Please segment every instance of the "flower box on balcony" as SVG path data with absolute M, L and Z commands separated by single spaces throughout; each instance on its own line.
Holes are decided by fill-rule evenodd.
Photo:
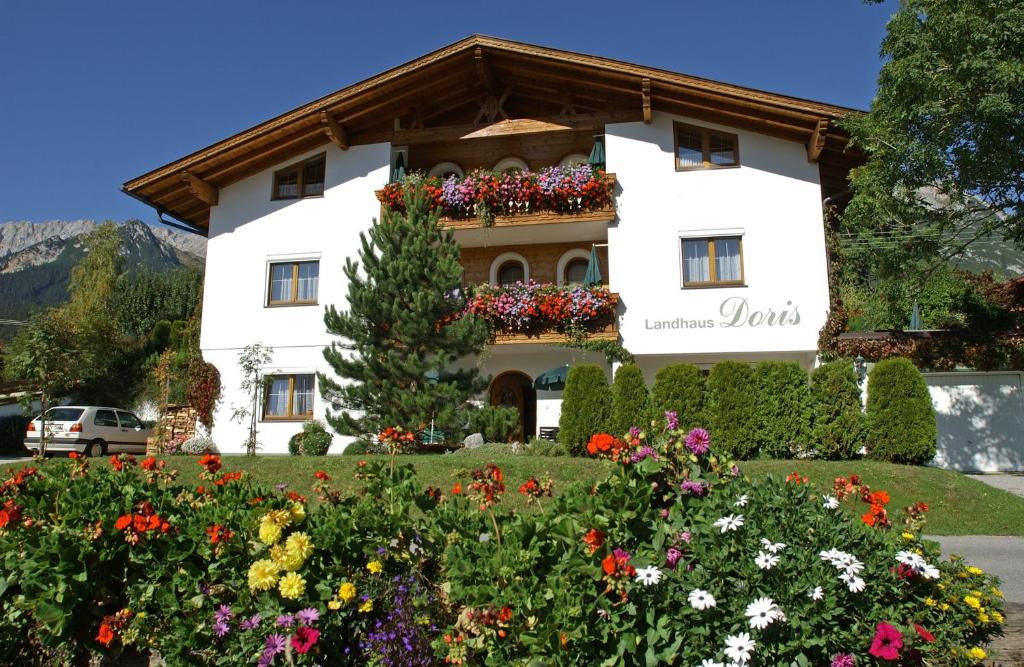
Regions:
M 617 338 L 616 306 L 619 296 L 602 287 L 560 286 L 531 282 L 502 286 L 481 285 L 477 287 L 468 302 L 466 312 L 482 317 L 488 321 L 494 334 L 494 343 L 531 342 L 558 342 L 577 336 L 604 338 Z

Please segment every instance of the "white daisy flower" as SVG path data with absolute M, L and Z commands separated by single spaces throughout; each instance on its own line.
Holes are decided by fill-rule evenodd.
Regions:
M 843 565 L 843 572 L 851 574 L 858 574 L 863 571 L 864 567 L 863 563 L 857 560 L 853 560 L 848 562 Z
M 716 600 L 711 594 L 706 591 L 699 589 L 695 589 L 688 594 L 688 601 L 692 607 L 699 610 L 705 610 L 716 606 Z
M 748 662 L 751 658 L 751 654 L 756 646 L 756 643 L 747 632 L 741 632 L 734 635 L 727 636 L 726 641 L 725 653 L 734 663 L 742 665 Z
M 848 572 L 845 572 L 839 576 L 840 580 L 843 581 L 851 592 L 860 592 L 864 590 L 866 586 L 865 581 L 860 577 Z
M 654 585 L 659 583 L 662 577 L 662 571 L 654 565 L 637 569 L 635 579 L 639 582 L 646 586 Z
M 826 495 L 822 497 L 824 498 L 823 506 L 827 509 L 834 510 L 838 508 L 840 503 L 836 497 L 830 495 Z
M 771 553 L 763 552 L 759 552 L 755 559 L 755 563 L 759 569 L 765 570 L 769 570 L 779 563 L 780 557 Z
M 744 613 L 749 617 L 751 627 L 758 629 L 763 629 L 779 618 L 779 609 L 771 598 L 761 597 L 748 604 Z
M 725 667 L 724 663 L 718 662 L 711 659 L 704 659 L 699 667 Z
M 744 523 L 744 515 L 741 514 L 737 515 L 730 514 L 717 520 L 713 524 L 714 526 L 719 528 L 723 534 L 729 531 L 737 531 Z
M 765 538 L 761 538 L 760 542 L 765 550 L 773 554 L 777 554 L 786 548 L 787 544 L 780 542 L 774 543 L 769 540 Z
M 739 507 L 744 507 L 748 504 L 749 498 L 747 494 L 742 494 L 737 500 L 733 505 Z
M 919 568 L 923 568 L 926 562 L 921 555 L 910 551 L 900 551 L 895 554 L 896 561 L 905 564 L 915 569 Z
M 935 567 L 927 563 L 921 573 L 924 578 L 933 580 L 940 578 L 940 571 Z
M 820 586 L 816 586 L 815 588 L 808 592 L 808 597 L 815 601 L 820 601 L 824 596 L 823 588 Z

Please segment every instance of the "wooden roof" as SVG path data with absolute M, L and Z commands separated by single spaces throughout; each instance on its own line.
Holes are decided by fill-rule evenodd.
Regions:
M 518 126 L 517 131 L 547 131 L 552 125 L 601 128 L 607 122 L 649 119 L 653 108 L 795 141 L 808 146 L 808 158 L 820 164 L 824 195 L 834 195 L 846 190 L 846 174 L 860 159 L 844 151 L 848 137 L 831 122 L 855 110 L 603 58 L 478 35 L 472 36 L 307 104 L 126 182 L 123 191 L 202 231 L 208 230 L 210 206 L 217 202 L 218 189 L 329 142 L 342 147 L 388 141 L 403 145 L 491 135 L 509 124 L 508 119 L 532 119 L 540 122 Z

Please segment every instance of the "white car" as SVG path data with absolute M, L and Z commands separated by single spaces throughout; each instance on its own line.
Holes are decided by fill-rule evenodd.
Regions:
M 152 433 L 152 429 L 148 428 L 131 412 L 111 407 L 81 406 L 61 406 L 46 410 L 46 453 L 74 451 L 92 457 L 98 457 L 110 453 L 145 453 L 147 439 Z M 27 425 L 25 447 L 35 454 L 39 453 L 42 424 L 41 417 L 36 417 Z

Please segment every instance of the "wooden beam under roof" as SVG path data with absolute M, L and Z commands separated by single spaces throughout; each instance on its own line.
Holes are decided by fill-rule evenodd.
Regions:
M 431 143 L 498 136 L 510 134 L 527 134 L 552 131 L 562 131 L 586 129 L 600 129 L 609 123 L 632 122 L 640 120 L 641 114 L 640 110 L 634 111 L 619 111 L 528 119 L 508 119 L 484 126 L 469 124 L 433 127 L 419 130 L 401 130 L 393 132 L 391 139 L 392 143 L 401 145 Z
M 205 181 L 199 178 L 188 171 L 185 170 L 181 172 L 181 180 L 185 183 L 187 188 L 191 195 L 195 197 L 207 205 L 212 206 L 217 204 L 219 199 L 219 193 L 217 189 Z
M 496 81 L 492 70 L 481 47 L 474 48 L 474 59 L 477 75 L 480 83 L 486 91 L 493 94 L 496 88 Z
M 320 117 L 323 124 L 326 135 L 328 139 L 343 151 L 347 151 L 350 145 L 348 134 L 343 126 L 330 114 L 326 111 L 321 111 Z
M 811 164 L 817 162 L 825 146 L 827 138 L 827 132 L 829 123 L 827 119 L 819 119 L 816 124 L 810 138 L 807 143 L 807 150 L 808 160 Z
M 652 109 L 651 86 L 650 78 L 643 78 L 641 83 L 642 89 L 642 99 L 643 121 L 646 125 L 652 123 Z

